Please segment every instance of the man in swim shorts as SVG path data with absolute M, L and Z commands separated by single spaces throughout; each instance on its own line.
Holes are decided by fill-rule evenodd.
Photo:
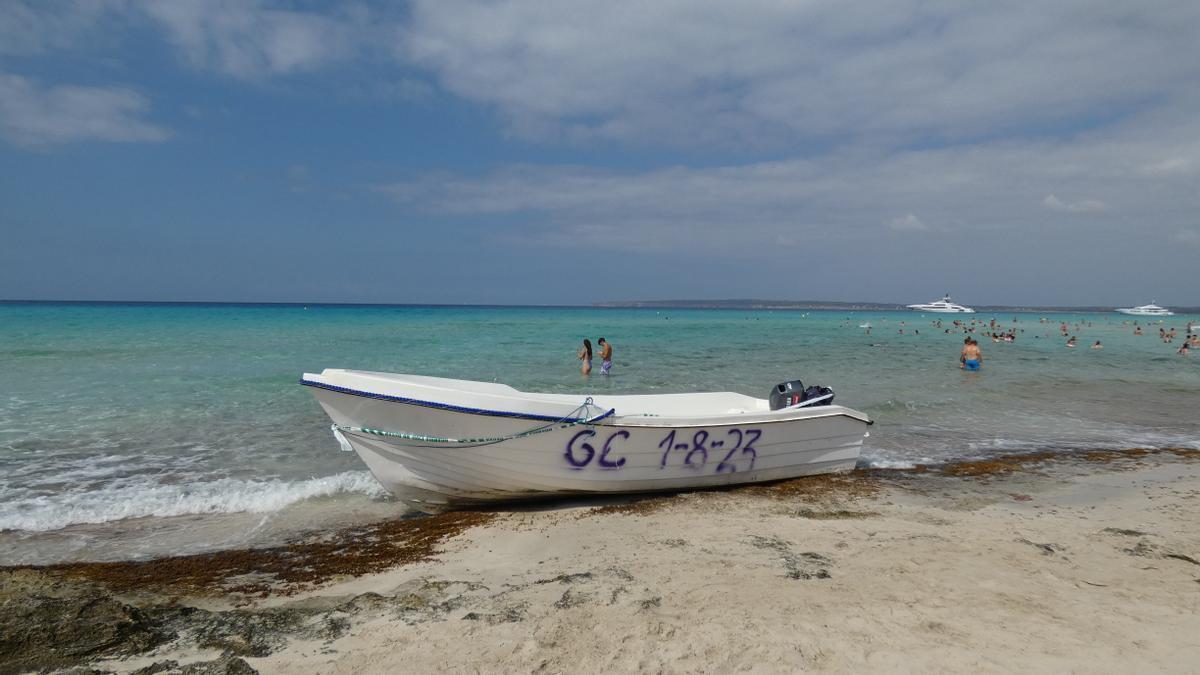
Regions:
M 965 339 L 964 344 L 960 358 L 960 368 L 967 370 L 976 371 L 980 369 L 983 359 L 982 354 L 977 342 L 972 338 L 969 337 Z
M 600 373 L 605 375 L 609 374 L 612 366 L 612 346 L 602 337 L 598 339 L 598 345 L 600 348 L 600 356 L 602 363 Z

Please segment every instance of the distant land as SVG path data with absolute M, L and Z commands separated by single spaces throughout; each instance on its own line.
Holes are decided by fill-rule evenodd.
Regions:
M 713 309 L 772 310 L 834 310 L 889 311 L 906 310 L 905 305 L 892 303 L 856 302 L 769 300 L 757 299 L 723 299 L 719 300 L 658 300 L 610 301 L 593 303 L 592 307 L 605 308 Z M 1111 306 L 1029 306 L 973 305 L 977 313 L 996 312 L 1068 312 L 1097 313 L 1112 312 L 1115 308 Z M 1188 314 L 1200 314 L 1200 307 L 1171 307 L 1175 315 Z
M 207 301 L 113 300 L 0 299 L 0 305 L 197 306 L 284 307 L 406 307 L 458 309 L 467 308 L 536 308 L 540 309 L 603 308 L 694 309 L 772 310 L 908 311 L 904 305 L 894 303 L 774 300 L 753 299 L 604 301 L 585 305 L 434 303 L 391 303 L 264 301 Z M 1042 313 L 1065 312 L 1088 313 L 1105 313 L 1115 311 L 1113 306 L 1019 306 L 974 304 L 977 313 L 1001 313 L 1005 312 Z M 1176 316 L 1200 316 L 1200 307 L 1170 306 Z

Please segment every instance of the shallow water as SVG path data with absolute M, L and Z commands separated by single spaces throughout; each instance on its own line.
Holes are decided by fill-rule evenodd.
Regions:
M 339 452 L 320 407 L 297 381 L 302 372 L 343 367 L 504 382 L 520 389 L 560 392 L 663 392 L 731 390 L 764 398 L 774 383 L 797 378 L 834 387 L 838 402 L 862 410 L 877 421 L 864 447 L 863 465 L 901 466 L 1039 449 L 1200 446 L 1200 352 L 1184 359 L 1157 338 L 1159 323 L 1139 320 L 1147 334 L 1134 337 L 1131 319 L 1114 314 L 1040 315 L 1005 313 L 994 318 L 1019 332 L 1015 344 L 981 341 L 986 363 L 981 373 L 965 373 L 957 367 L 962 334 L 942 332 L 956 316 L 900 312 L 673 310 L 336 306 L 47 304 L 0 304 L 0 563 L 119 558 L 274 542 L 303 528 L 333 526 L 402 513 L 352 455 Z M 582 338 L 604 336 L 615 345 L 614 375 L 582 378 L 573 354 Z M 1067 321 L 1081 346 L 1068 350 L 1058 332 L 1059 321 Z M 1182 336 L 1187 316 L 1167 319 Z M 1105 349 L 1088 349 L 1098 339 Z

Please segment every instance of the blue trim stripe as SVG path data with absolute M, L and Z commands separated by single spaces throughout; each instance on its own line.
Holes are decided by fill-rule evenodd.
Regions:
M 302 385 L 324 389 L 345 394 L 392 402 L 415 405 L 454 412 L 499 417 L 555 422 L 580 422 L 589 418 L 567 418 L 516 412 L 491 410 L 466 407 L 403 397 L 393 396 L 343 387 L 302 379 L 298 382 Z M 612 411 L 602 417 L 608 417 Z

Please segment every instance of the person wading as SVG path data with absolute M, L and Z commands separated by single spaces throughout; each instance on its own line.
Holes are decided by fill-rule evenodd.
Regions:
M 600 357 L 602 362 L 600 373 L 608 376 L 613 365 L 612 358 L 613 351 L 610 343 L 607 342 L 604 337 L 600 337 L 597 343 L 600 349 Z
M 577 357 L 581 362 L 581 372 L 585 375 L 589 375 L 592 368 L 592 361 L 593 355 L 591 341 L 585 338 L 583 341 L 583 345 L 577 353 Z
M 982 353 L 976 340 L 969 337 L 964 340 L 964 346 L 961 353 L 960 360 L 960 368 L 967 370 L 976 371 L 980 369 L 983 361 Z

